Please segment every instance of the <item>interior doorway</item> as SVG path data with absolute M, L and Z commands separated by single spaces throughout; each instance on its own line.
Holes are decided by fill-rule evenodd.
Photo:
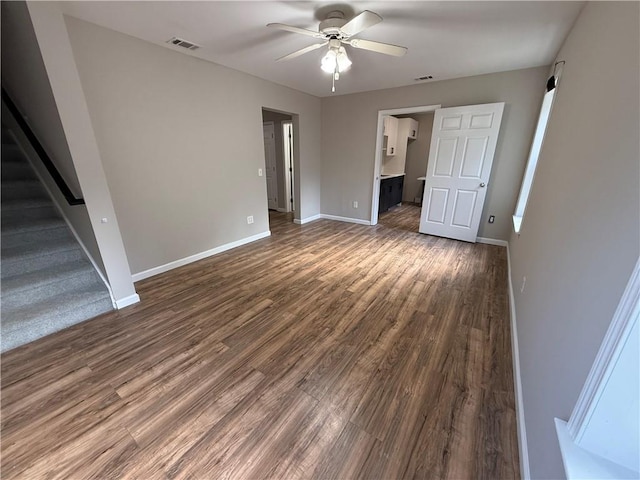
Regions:
M 396 141 L 398 130 L 398 119 L 402 117 L 406 118 L 435 112 L 442 105 L 429 105 L 385 110 L 378 111 L 378 124 L 376 141 L 371 218 L 371 226 L 378 223 L 382 197 L 382 210 L 387 210 L 389 201 L 401 204 L 404 199 L 404 184 L 415 180 L 406 176 L 405 164 L 400 158 L 408 152 L 405 144 L 399 149 Z M 380 195 L 388 192 L 381 190 L 381 183 L 384 188 L 388 188 L 391 200 L 385 200 L 386 195 Z M 393 192 L 399 188 L 401 192 Z M 394 139 L 390 144 L 390 137 Z M 416 176 L 415 182 L 419 181 Z
M 438 105 L 379 111 L 378 119 L 371 220 L 372 225 L 378 224 L 378 215 L 388 209 L 390 202 L 394 207 L 403 201 L 403 184 L 406 174 L 407 128 L 417 128 L 418 122 L 413 118 L 400 118 L 412 114 L 434 112 L 425 174 L 414 179 L 424 181 L 421 202 L 419 232 L 469 242 L 476 242 L 491 172 L 491 168 L 498 138 L 504 103 L 496 103 L 442 108 Z
M 263 132 L 263 137 L 265 149 L 265 179 L 267 187 L 267 205 L 269 217 L 270 228 L 277 224 L 293 222 L 298 202 L 299 194 L 296 190 L 297 154 L 297 133 L 298 118 L 296 114 L 279 111 L 266 108 L 262 108 Z

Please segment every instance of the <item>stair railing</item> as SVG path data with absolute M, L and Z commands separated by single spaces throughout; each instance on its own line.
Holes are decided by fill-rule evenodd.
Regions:
M 10 112 L 34 149 L 40 159 L 69 205 L 81 205 L 85 204 L 84 199 L 76 197 L 71 190 L 42 145 L 39 141 L 34 133 L 15 104 L 10 97 L 6 90 L 2 86 L 1 93 L 1 97 Z

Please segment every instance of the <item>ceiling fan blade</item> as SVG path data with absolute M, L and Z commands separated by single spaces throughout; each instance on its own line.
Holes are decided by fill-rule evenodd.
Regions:
M 373 51 L 379 53 L 401 57 L 407 53 L 408 49 L 405 47 L 379 42 L 360 39 L 354 39 L 344 42 L 355 48 Z
M 275 61 L 280 61 L 289 60 L 295 58 L 304 54 L 320 48 L 327 45 L 329 43 L 327 42 L 311 45 L 279 58 Z
M 323 34 L 319 32 L 301 28 L 284 24 L 278 23 L 269 23 L 266 27 L 271 27 L 287 31 L 317 38 L 324 38 Z
M 366 10 L 361 13 L 352 19 L 339 29 L 348 37 L 349 37 L 357 34 L 370 27 L 379 23 L 383 20 L 379 15 L 370 11 Z

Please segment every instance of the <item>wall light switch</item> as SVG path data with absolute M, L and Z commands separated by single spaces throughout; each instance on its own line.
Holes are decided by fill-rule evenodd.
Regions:
M 353 201 L 353 208 L 356 208 L 357 210 L 358 206 L 358 201 Z
M 252 216 L 248 216 L 247 219 L 247 224 L 253 224 L 254 222 L 254 217 Z
M 108 223 L 108 219 L 105 217 L 104 216 L 101 220 L 101 223 Z
M 264 169 L 260 168 L 258 170 L 258 176 L 262 177 L 263 175 L 263 170 Z

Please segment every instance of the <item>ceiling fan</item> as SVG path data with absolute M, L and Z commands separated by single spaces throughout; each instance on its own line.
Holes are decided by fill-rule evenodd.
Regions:
M 348 58 L 344 44 L 356 48 L 399 57 L 405 55 L 407 51 L 406 47 L 356 38 L 352 38 L 368 28 L 381 22 L 383 17 L 367 9 L 348 21 L 342 11 L 336 10 L 328 13 L 326 19 L 320 23 L 317 31 L 297 27 L 279 23 L 270 23 L 266 26 L 312 37 L 325 42 L 319 43 L 308 46 L 277 59 L 277 61 L 289 60 L 328 45 L 328 50 L 321 63 L 322 70 L 333 75 L 333 87 L 331 91 L 335 91 L 335 80 L 339 80 L 339 74 L 347 70 L 353 62 Z

